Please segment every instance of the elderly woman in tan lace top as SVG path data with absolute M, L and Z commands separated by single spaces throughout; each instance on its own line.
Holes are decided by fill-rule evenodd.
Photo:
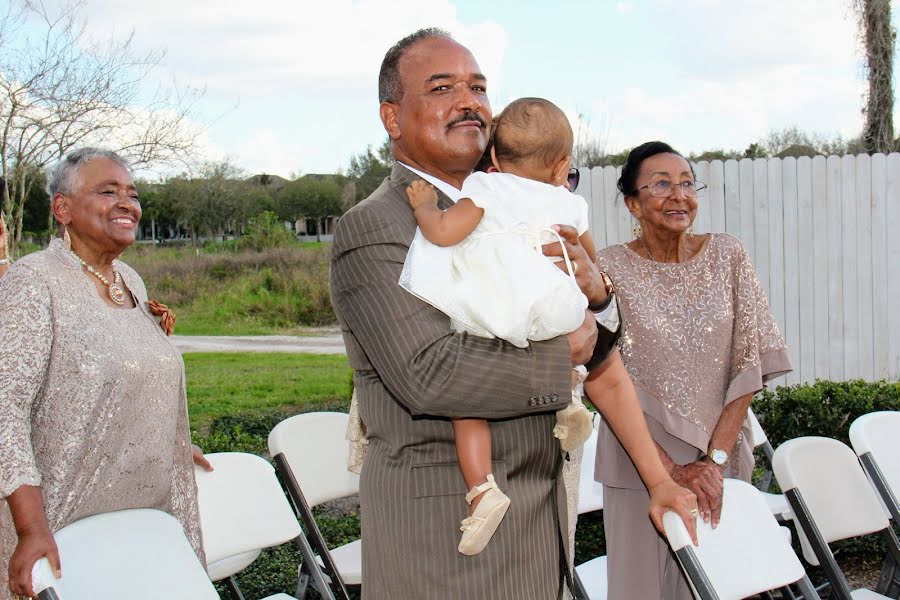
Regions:
M 639 223 L 635 239 L 627 244 L 609 247 L 598 253 L 598 265 L 613 278 L 625 328 L 619 348 L 639 397 L 660 456 L 675 480 L 697 494 L 700 517 L 716 526 L 721 512 L 724 476 L 749 480 L 753 463 L 748 434 L 742 430 L 753 394 L 762 388 L 765 381 L 791 370 L 786 348 L 750 260 L 738 240 L 727 234 L 692 235 L 690 231 L 704 184 L 696 181 L 689 162 L 665 143 L 649 142 L 632 150 L 618 184 L 628 208 Z M 599 433 L 597 474 L 604 485 L 604 520 L 608 554 L 609 598 L 676 599 L 693 597 L 665 542 L 646 518 L 648 497 L 629 458 L 608 426 Z
M 164 332 L 159 317 L 151 312 L 142 278 L 116 257 L 133 242 L 141 210 L 128 165 L 114 153 L 87 148 L 67 155 L 50 180 L 54 216 L 65 226 L 69 245 L 57 238 L 48 249 L 18 260 L 0 282 L 0 546 L 0 568 L 10 581 L 0 586 L 0 600 L 12 594 L 32 595 L 31 568 L 40 557 L 47 557 L 54 568 L 63 568 L 51 533 L 72 522 L 97 513 L 132 508 L 157 508 L 177 516 L 199 555 L 201 543 L 181 356 Z

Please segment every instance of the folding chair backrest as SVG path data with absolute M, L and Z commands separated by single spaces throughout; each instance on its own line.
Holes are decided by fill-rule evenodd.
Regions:
M 135 509 L 95 515 L 70 524 L 54 534 L 59 550 L 63 573 L 62 579 L 55 579 L 46 559 L 40 559 L 32 572 L 36 590 L 48 598 L 54 597 L 47 588 L 52 588 L 59 600 L 109 600 L 125 598 L 132 600 L 210 600 L 219 598 L 202 565 L 187 540 L 180 522 L 167 513 L 150 509 Z
M 701 571 L 700 580 L 704 576 L 721 600 L 740 599 L 768 590 L 780 588 L 804 578 L 806 574 L 784 533 L 756 488 L 740 480 L 725 479 L 722 516 L 716 529 L 698 519 L 697 524 L 699 545 L 694 547 L 682 519 L 675 513 L 669 512 L 662 516 L 668 541 L 684 566 L 690 553 L 695 555 Z M 690 569 L 685 568 L 696 591 L 704 586 L 701 581 L 695 581 Z
M 900 500 L 900 411 L 881 411 L 867 414 L 856 419 L 850 426 L 849 435 L 851 443 L 856 453 L 861 457 L 870 454 L 894 498 Z
M 327 501 L 355 494 L 359 492 L 359 477 L 347 470 L 350 447 L 345 437 L 349 417 L 346 413 L 316 412 L 297 415 L 280 422 L 271 432 L 268 439 L 269 450 L 271 455 L 283 454 L 311 508 Z
M 768 442 L 768 438 L 757 417 L 752 410 L 748 410 L 747 419 L 748 425 L 749 423 L 752 437 L 752 444 L 754 448 L 758 447 Z
M 599 482 L 595 481 L 594 477 L 598 437 L 598 431 L 594 428 L 590 436 L 584 445 L 579 477 L 578 514 L 583 514 L 603 509 L 603 485 Z
M 297 537 L 301 530 L 292 508 L 281 488 L 273 467 L 264 458 L 246 453 L 216 453 L 205 455 L 214 468 L 211 473 L 197 467 L 195 473 L 198 489 L 198 500 L 204 547 L 208 563 L 212 564 L 223 559 L 256 550 L 282 544 Z
M 773 467 L 777 480 L 785 492 L 795 489 L 799 492 L 808 509 L 815 524 L 826 543 L 880 531 L 888 526 L 887 514 L 867 479 L 853 451 L 840 441 L 822 437 L 802 437 L 785 442 L 776 450 L 773 460 Z

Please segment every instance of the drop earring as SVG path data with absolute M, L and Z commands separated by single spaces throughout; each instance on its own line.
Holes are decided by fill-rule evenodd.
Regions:
M 640 239 L 642 235 L 642 229 L 640 223 L 641 222 L 636 222 L 632 230 L 635 239 Z
M 71 250 L 71 238 L 67 226 L 64 226 L 63 241 L 64 244 L 67 250 Z

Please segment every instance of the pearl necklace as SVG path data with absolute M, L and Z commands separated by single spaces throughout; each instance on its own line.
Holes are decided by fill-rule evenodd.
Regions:
M 110 298 L 116 305 L 121 306 L 125 305 L 125 294 L 124 290 L 121 286 L 121 276 L 118 270 L 113 269 L 114 277 L 112 284 L 103 274 L 87 263 L 79 256 L 75 252 L 70 250 L 74 256 L 78 259 L 83 267 L 91 274 L 95 276 L 107 287 L 107 291 Z

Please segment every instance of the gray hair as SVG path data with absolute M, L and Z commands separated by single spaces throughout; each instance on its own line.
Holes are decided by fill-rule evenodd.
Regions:
M 433 38 L 442 38 L 453 40 L 451 34 L 440 28 L 431 27 L 418 30 L 402 39 L 389 49 L 385 55 L 379 71 L 379 103 L 386 102 L 397 102 L 402 98 L 403 92 L 399 72 L 399 62 L 409 47 L 421 40 Z
M 128 162 L 115 152 L 108 150 L 92 147 L 85 147 L 73 151 L 64 156 L 64 158 L 51 169 L 48 175 L 47 191 L 52 199 L 57 193 L 70 194 L 74 191 L 77 181 L 78 174 L 82 166 L 89 161 L 99 158 L 106 158 L 118 164 L 130 175 L 132 174 L 131 168 Z

